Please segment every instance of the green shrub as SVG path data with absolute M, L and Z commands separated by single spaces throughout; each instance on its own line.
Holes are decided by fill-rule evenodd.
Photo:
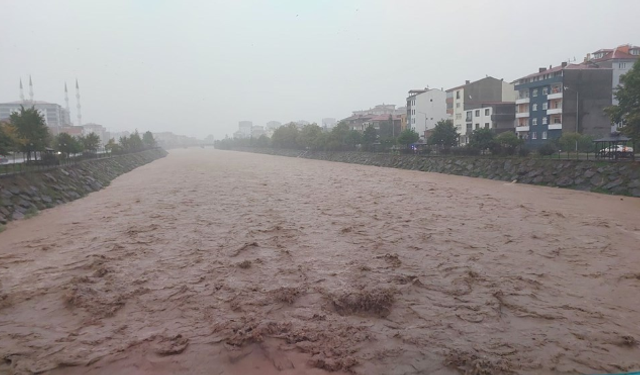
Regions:
M 556 149 L 552 143 L 546 143 L 544 144 L 538 148 L 538 154 L 540 154 L 542 156 L 548 156 L 554 154 L 556 151 Z

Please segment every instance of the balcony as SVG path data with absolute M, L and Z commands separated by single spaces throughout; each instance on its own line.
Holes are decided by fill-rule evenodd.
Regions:
M 528 132 L 530 128 L 529 126 L 520 126 L 516 127 L 516 132 Z
M 530 99 L 531 98 L 528 97 L 524 98 L 516 99 L 516 102 L 515 100 L 516 105 L 521 104 L 525 104 L 530 103 Z
M 559 93 L 552 93 L 547 95 L 547 99 L 550 100 L 557 99 L 561 99 L 563 97 L 563 93 L 561 92 L 557 92 Z
M 560 123 L 555 123 L 553 124 L 549 124 L 548 127 L 549 130 L 562 130 L 562 124 Z
M 563 114 L 562 113 L 562 108 L 548 108 L 547 111 L 547 115 Z
M 529 112 L 519 112 L 521 113 L 516 113 L 515 117 L 518 118 L 526 118 L 530 117 L 530 116 Z

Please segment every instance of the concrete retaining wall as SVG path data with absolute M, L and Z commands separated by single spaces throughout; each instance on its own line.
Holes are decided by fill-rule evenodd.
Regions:
M 0 224 L 6 224 L 7 221 L 20 219 L 33 214 L 40 210 L 48 208 L 80 198 L 91 192 L 99 190 L 110 183 L 115 178 L 138 167 L 168 155 L 164 149 L 155 149 L 132 154 L 123 155 L 104 159 L 90 160 L 41 172 L 36 172 L 10 176 L 0 177 Z
M 499 158 L 444 156 L 394 155 L 362 152 L 305 152 L 294 150 L 270 149 L 244 149 L 238 151 L 245 151 L 332 161 L 434 172 L 507 181 L 515 181 L 522 183 L 551 186 L 604 193 L 640 197 L 640 162 L 619 162 L 576 160 L 559 160 L 532 158 Z

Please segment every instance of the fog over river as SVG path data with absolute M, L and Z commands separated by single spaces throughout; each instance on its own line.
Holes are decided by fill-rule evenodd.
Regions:
M 640 371 L 640 234 L 640 199 L 413 171 L 207 149 L 181 149 L 118 178 L 107 188 L 77 201 L 45 211 L 31 219 L 10 223 L 0 239 L 0 374 L 342 374 L 468 374 L 503 373 L 532 374 Z

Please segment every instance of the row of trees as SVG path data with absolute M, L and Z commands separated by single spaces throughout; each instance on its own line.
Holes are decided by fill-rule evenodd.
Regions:
M 94 133 L 75 137 L 65 133 L 61 133 L 54 137 L 50 133 L 43 117 L 34 107 L 28 108 L 21 107 L 19 112 L 11 114 L 9 121 L 0 123 L 0 155 L 5 155 L 16 152 L 21 152 L 25 154 L 28 160 L 37 159 L 38 152 L 43 152 L 49 147 L 61 153 L 63 157 L 84 152 L 96 153 L 100 146 L 100 137 Z M 112 138 L 105 147 L 107 151 L 116 154 L 141 151 L 149 148 L 156 147 L 156 142 L 151 132 L 147 131 L 141 136 L 137 130 L 128 137 L 121 137 L 117 142 Z
M 348 124 L 340 123 L 329 131 L 325 131 L 316 124 L 306 125 L 300 129 L 294 122 L 282 126 L 275 130 L 271 138 L 263 135 L 259 138 L 227 139 L 216 141 L 215 148 L 230 149 L 234 147 L 270 147 L 286 149 L 303 149 L 327 151 L 344 151 L 355 150 L 359 146 L 366 150 L 372 150 L 376 148 L 388 148 L 396 144 L 408 145 L 415 142 L 419 139 L 418 134 L 411 130 L 401 131 L 397 137 L 393 136 L 394 130 L 382 123 L 378 130 L 372 126 L 368 126 L 363 133 L 355 130 L 350 130 Z

